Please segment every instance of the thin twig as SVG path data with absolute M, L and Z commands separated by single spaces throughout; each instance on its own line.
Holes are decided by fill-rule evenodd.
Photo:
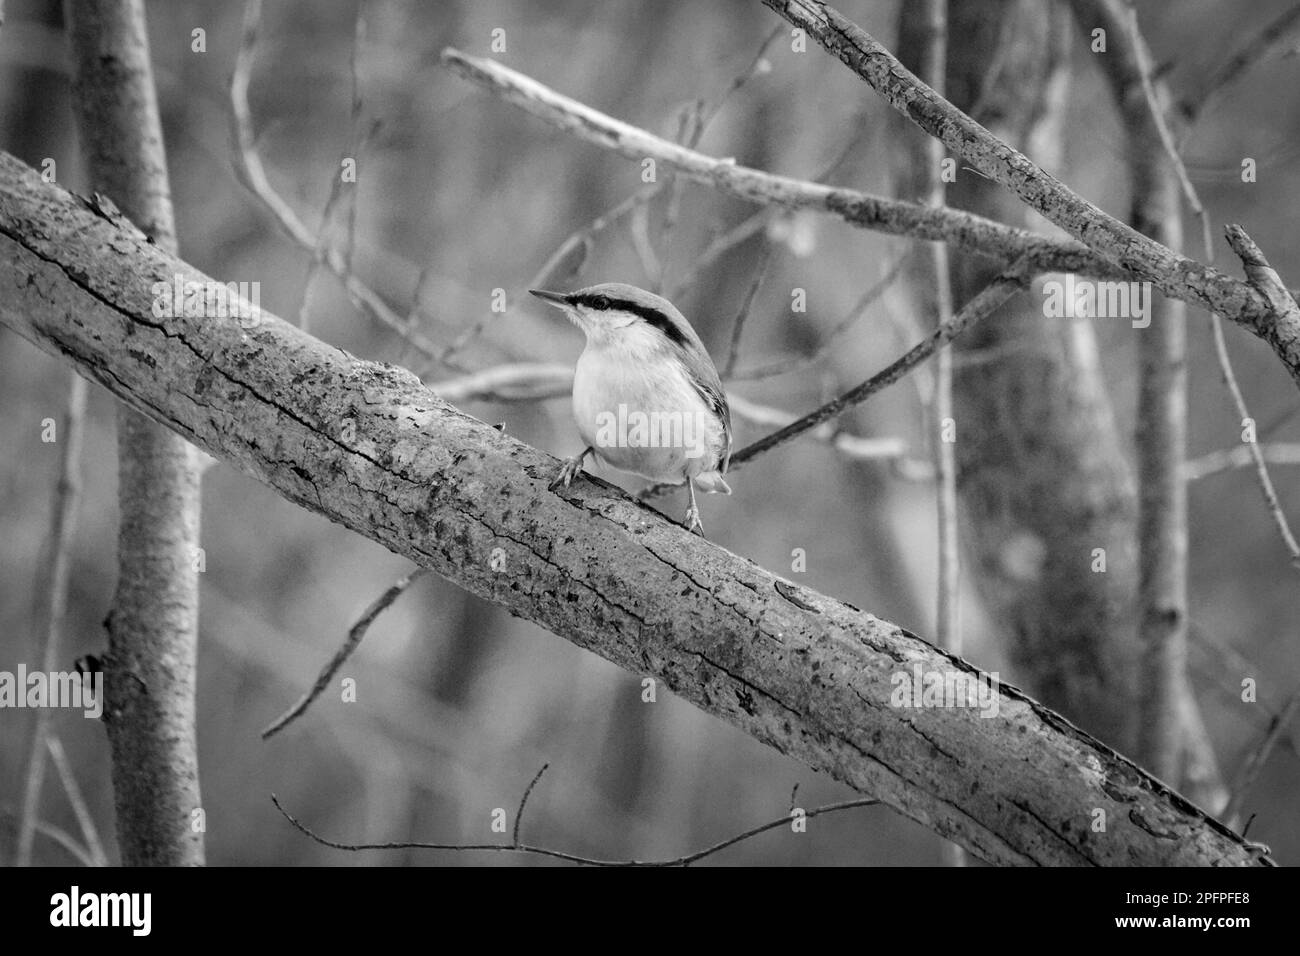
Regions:
M 715 235 L 704 251 L 695 257 L 684 275 L 675 285 L 665 285 L 664 297 L 674 301 L 680 294 L 694 285 L 705 271 L 720 257 L 768 226 L 781 215 L 788 215 L 775 207 L 765 206 L 730 229 Z M 849 137 L 829 163 L 813 178 L 813 182 L 820 182 L 829 178 L 845 162 L 862 135 L 861 127 Z
M 425 357 L 437 361 L 442 350 L 429 338 L 408 327 L 409 323 L 394 311 L 382 298 L 348 269 L 340 251 L 328 247 L 318 250 L 317 237 L 270 184 L 258 150 L 248 98 L 248 93 L 261 18 L 261 0 L 247 0 L 244 11 L 241 41 L 231 79 L 230 93 L 234 142 L 234 165 L 237 178 L 270 213 L 287 236 L 301 248 L 313 256 L 321 256 L 322 264 L 340 280 L 350 299 L 375 320 L 409 339 L 410 346 Z M 458 365 L 449 364 L 455 370 L 466 371 Z
M 1267 459 L 1258 442 L 1246 442 L 1243 446 L 1250 460 L 1267 509 L 1289 554 L 1293 565 L 1300 566 L 1300 547 L 1284 513 L 1267 465 Z M 1238 415 L 1242 421 L 1251 417 L 1230 362 L 1221 321 L 1217 315 L 1212 314 L 1212 336 L 1222 375 Z
M 693 150 L 729 100 L 755 78 L 770 71 L 771 67 L 766 55 L 769 48 L 784 31 L 782 27 L 776 26 L 764 39 L 745 69 L 734 77 L 724 92 L 711 105 L 699 100 L 684 114 L 682 134 L 677 140 Z M 683 181 L 673 177 L 672 187 L 659 232 L 659 244 L 665 251 L 663 258 L 666 264 L 670 236 L 676 225 L 684 188 Z
M 701 117 L 696 131 L 688 145 L 692 147 L 696 146 L 712 122 L 732 96 L 742 89 L 755 78 L 770 71 L 770 66 L 766 59 L 769 49 L 786 30 L 783 26 L 777 25 L 764 38 L 745 70 L 735 76 L 726 90 L 714 103 L 701 111 Z
M 857 460 L 900 461 L 907 458 L 907 448 L 903 439 L 896 437 L 881 437 L 865 438 L 849 434 L 835 427 L 833 423 L 828 422 L 812 430 L 809 437 L 826 443 L 847 458 Z M 755 424 L 770 427 L 785 427 L 800 417 L 785 410 L 759 404 L 729 392 L 728 401 L 733 417 Z
M 1193 641 L 1214 658 L 1198 669 L 1199 676 L 1217 692 L 1226 704 L 1240 704 L 1241 685 L 1230 679 L 1225 681 L 1226 674 L 1259 673 L 1260 666 L 1241 652 L 1208 633 L 1194 621 L 1189 621 L 1188 632 Z M 1231 713 L 1262 732 L 1279 713 L 1272 710 L 1262 701 L 1249 710 L 1238 707 L 1229 708 Z M 1287 733 L 1282 738 L 1293 755 L 1300 759 L 1300 744 L 1294 735 Z
M 525 789 L 516 813 L 512 836 L 513 845 L 517 847 L 521 844 L 519 836 L 526 804 L 533 790 L 550 765 L 546 762 L 538 771 Z
M 774 244 L 767 240 L 762 246 L 752 279 L 733 324 L 727 356 L 721 376 L 723 380 L 729 379 L 734 371 L 746 322 L 757 294 L 765 278 L 774 255 Z
M 327 247 L 330 242 L 330 228 L 336 208 L 343 196 L 344 179 L 342 173 L 342 161 L 352 160 L 359 178 L 361 154 L 365 145 L 377 131 L 378 123 L 373 124 L 366 134 L 359 132 L 363 103 L 360 87 L 359 61 L 360 49 L 365 37 L 364 2 L 358 2 L 354 31 L 354 39 L 350 60 L 351 88 L 351 111 L 348 137 L 330 181 L 328 196 L 320 218 L 320 225 L 313 253 L 309 261 L 298 319 L 299 327 L 307 330 L 314 277 L 327 255 Z M 353 181 L 349 193 L 347 229 L 341 255 L 344 268 L 350 273 L 355 242 L 358 180 Z
M 787 442 L 854 407 L 885 387 L 897 381 L 968 328 L 993 312 L 1014 294 L 1026 286 L 1028 277 L 1023 264 L 1017 264 L 998 276 L 949 320 L 888 367 L 836 399 L 811 412 L 777 432 L 746 447 L 732 456 L 731 469 Z
M 805 355 L 775 361 L 749 369 L 740 370 L 723 376 L 727 380 L 754 381 L 803 371 L 819 363 L 834 354 L 839 344 L 838 339 L 864 316 L 869 308 L 883 295 L 902 273 L 905 265 L 911 258 L 913 252 L 909 251 L 894 261 L 884 276 L 867 290 L 826 334 L 813 351 Z
M 1230 246 L 1242 261 L 1245 274 L 1252 285 L 1267 297 L 1279 314 L 1287 313 L 1300 322 L 1300 308 L 1282 283 L 1279 275 L 1269 264 L 1262 252 L 1241 226 L 1231 223 L 1226 229 L 1226 236 Z M 1291 556 L 1293 565 L 1300 566 L 1300 548 L 1284 514 L 1257 442 L 1245 443 L 1254 464 L 1258 481 L 1268 509 Z M 1233 379 L 1229 384 L 1243 419 L 1249 416 L 1244 404 L 1239 398 L 1240 392 Z
M 92 862 L 94 866 L 105 867 L 110 864 L 95 824 L 60 740 L 56 735 L 49 734 L 46 741 L 49 754 L 63 785 L 64 790 L 79 826 Z
M 1233 447 L 1210 452 L 1184 463 L 1183 471 L 1184 479 L 1190 482 L 1242 467 L 1254 467 L 1255 461 L 1253 449 L 1257 449 L 1268 463 L 1276 465 L 1300 465 L 1300 443 L 1244 443 Z
M 1265 735 L 1245 763 L 1227 806 L 1220 817 L 1231 827 L 1235 826 L 1246 798 L 1266 763 L 1272 750 L 1300 709 L 1300 692 L 1295 692 L 1280 714 L 1272 720 Z
M 665 206 L 660 225 L 658 240 L 664 251 L 661 259 L 665 267 L 650 290 L 662 294 L 667 274 L 667 260 L 671 251 L 670 238 L 677 224 L 685 183 L 680 179 L 669 175 L 670 183 L 668 200 Z M 703 100 L 697 100 L 683 109 L 679 121 L 677 141 L 693 148 L 703 134 L 704 112 L 706 105 Z
M 1300 4 L 1293 4 L 1265 26 L 1240 48 L 1220 67 L 1211 73 L 1202 85 L 1182 100 L 1179 107 L 1189 126 L 1199 119 L 1208 104 L 1215 96 L 1234 82 L 1251 67 L 1263 60 L 1269 48 L 1285 37 L 1300 20 Z
M 345 843 L 327 839 L 317 834 L 286 811 L 273 792 L 271 799 L 276 808 L 294 827 L 316 843 L 335 849 L 350 851 L 374 850 L 421 849 L 480 852 L 509 852 L 542 856 L 583 865 L 605 867 L 640 867 L 655 868 L 687 866 L 768 831 L 790 824 L 790 815 L 785 816 L 753 828 L 690 854 L 663 861 L 609 860 L 595 859 L 557 850 L 525 844 L 465 844 L 422 842 Z M 880 801 L 869 798 L 861 798 L 819 807 L 806 811 L 804 817 L 809 819 L 822 815 L 852 809 L 877 805 Z
M 664 188 L 662 183 L 644 188 L 626 197 L 567 236 L 556 248 L 523 289 L 551 289 L 554 283 L 566 280 L 577 274 L 585 262 L 594 237 L 650 202 Z M 455 355 L 480 336 L 492 314 L 484 312 L 439 355 L 439 364 L 447 364 Z M 517 289 L 512 301 L 522 297 L 522 291 Z
M 352 272 L 358 202 L 359 181 L 362 153 L 379 128 L 379 121 L 373 122 L 365 135 L 359 132 L 363 108 L 360 75 L 360 59 L 362 47 L 366 37 L 365 0 L 358 0 L 353 43 L 350 59 L 351 89 L 352 96 L 349 129 L 349 150 L 343 159 L 352 159 L 356 165 L 357 178 L 354 182 L 348 209 L 348 219 L 342 256 L 345 270 Z M 328 206 L 321 222 L 328 223 Z M 335 174 L 339 182 L 343 180 L 337 168 Z
M 695 257 L 690 266 L 677 283 L 665 286 L 664 297 L 674 301 L 698 281 L 702 274 L 722 256 L 765 228 L 778 214 L 778 210 L 769 207 L 765 207 L 714 238 L 701 254 Z
M 521 362 L 502 364 L 434 383 L 430 387 L 442 399 L 451 403 L 471 401 L 517 402 L 530 402 L 571 396 L 574 371 L 573 366 L 559 363 L 535 363 Z
M 311 689 L 283 714 L 261 732 L 261 736 L 264 740 L 279 732 L 300 716 L 329 685 L 337 672 L 355 650 L 376 618 L 386 609 L 418 578 L 428 573 L 426 568 L 416 568 L 385 590 L 365 611 L 349 631 L 344 643 L 321 671 Z
M 643 205 L 636 208 L 631 218 L 628 233 L 634 251 L 637 255 L 652 291 L 661 288 L 664 268 L 655 250 L 649 232 L 649 208 Z M 667 178 L 661 182 L 666 186 Z
M 87 390 L 87 381 L 75 372 L 70 375 L 67 408 L 54 434 L 61 445 L 59 472 L 52 508 L 49 549 L 38 580 L 46 583 L 45 602 L 45 639 L 42 657 L 42 668 L 48 675 L 56 669 L 59 657 L 59 639 L 63 629 L 71 564 L 70 551 L 81 494 L 81 460 Z M 46 741 L 53 712 L 50 707 L 44 707 L 37 710 L 28 756 L 19 821 L 15 861 L 18 866 L 30 866 L 44 772 Z
M 67 851 L 81 865 L 89 868 L 98 866 L 95 860 L 87 849 L 79 844 L 75 838 L 66 831 L 51 824 L 37 820 L 34 829 L 36 833 L 48 837 Z M 12 821 L 16 822 L 18 815 L 8 810 L 0 810 L 0 819 L 7 822 Z

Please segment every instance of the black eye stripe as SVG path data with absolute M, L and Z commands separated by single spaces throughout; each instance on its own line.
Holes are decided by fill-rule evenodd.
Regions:
M 603 294 L 583 295 L 576 299 L 577 303 L 599 311 L 607 311 L 613 309 L 624 311 L 637 315 L 653 327 L 659 330 L 672 342 L 685 348 L 688 340 L 679 327 L 658 309 L 628 300 L 612 298 Z

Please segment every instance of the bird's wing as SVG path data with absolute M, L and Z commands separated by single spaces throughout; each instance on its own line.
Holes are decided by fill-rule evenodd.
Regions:
M 732 447 L 733 438 L 729 407 L 723 387 L 716 369 L 704 348 L 701 344 L 696 355 L 681 349 L 680 355 L 690 374 L 690 380 L 698 393 L 705 402 L 722 420 L 724 428 L 725 443 L 720 470 L 723 475 L 728 469 Z

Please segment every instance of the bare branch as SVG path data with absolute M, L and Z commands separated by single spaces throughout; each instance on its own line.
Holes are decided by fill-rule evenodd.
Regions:
M 520 844 L 519 836 L 523 818 L 523 814 L 530 796 L 539 781 L 550 765 L 544 763 L 527 786 L 523 794 L 518 808 L 516 812 L 512 836 L 513 846 L 517 848 Z
M 343 197 L 344 178 L 342 174 L 342 163 L 348 160 L 353 161 L 358 179 L 353 180 L 347 203 L 347 226 L 341 259 L 344 269 L 351 274 L 354 248 L 361 154 L 365 146 L 378 130 L 378 122 L 372 124 L 368 132 L 363 134 L 360 127 L 363 107 L 360 85 L 359 57 L 365 34 L 364 3 L 358 3 L 354 29 L 354 39 L 350 60 L 352 99 L 348 137 L 341 155 L 339 165 L 333 170 L 326 202 L 320 217 L 320 227 L 305 278 L 298 323 L 299 327 L 306 329 L 308 324 L 314 277 L 327 255 L 327 247 L 330 242 L 330 229 L 336 209 Z
M 485 401 L 508 402 L 512 401 L 531 402 L 571 395 L 574 369 L 571 365 L 555 363 L 534 363 L 522 362 L 498 365 L 432 384 L 431 389 L 447 402 Z
M 70 805 L 77 820 L 93 866 L 105 867 L 110 864 L 93 819 L 59 738 L 51 733 L 46 741 L 50 756 L 62 783 Z
M 50 824 L 38 820 L 35 826 L 35 832 L 51 839 L 65 850 L 81 865 L 87 867 L 94 867 L 98 865 L 88 849 L 79 844 L 75 838 L 65 830 Z M 13 821 L 16 825 L 17 815 L 8 810 L 0 809 L 0 820 Z
M 832 355 L 839 345 L 839 337 L 860 320 L 871 306 L 883 295 L 902 273 L 911 256 L 910 252 L 900 257 L 893 263 L 880 280 L 870 287 L 826 334 L 811 354 L 778 360 L 749 369 L 743 369 L 724 376 L 724 380 L 759 380 L 806 370 Z
M 1296 692 L 1290 699 L 1279 714 L 1273 718 L 1266 732 L 1257 747 L 1246 760 L 1227 806 L 1220 817 L 1232 827 L 1237 827 L 1246 797 L 1260 774 L 1277 742 L 1283 737 L 1300 707 L 1300 692 Z
M 594 237 L 616 223 L 643 208 L 662 190 L 663 184 L 658 184 L 631 194 L 566 237 L 522 289 L 550 289 L 556 282 L 565 280 L 578 273 L 586 259 Z M 492 314 L 484 312 L 439 355 L 439 364 L 447 365 L 452 357 L 481 335 Z M 518 297 L 522 292 L 516 289 Z
M 1247 446 L 1253 443 L 1245 443 L 1228 449 L 1217 450 L 1187 461 L 1183 469 L 1184 480 L 1195 481 L 1236 468 L 1253 467 L 1255 463 L 1255 450 Z M 1300 443 L 1258 443 L 1256 448 L 1266 461 L 1272 464 L 1291 465 L 1300 465 Z
M 441 61 L 459 74 L 530 113 L 575 136 L 638 161 L 649 157 L 693 180 L 714 186 L 748 201 L 791 208 L 811 208 L 836 215 L 850 224 L 891 234 L 951 242 L 965 250 L 1008 262 L 1024 259 L 1038 271 L 1065 271 L 1108 277 L 1123 276 L 1123 270 L 1097 256 L 1080 243 L 1047 238 L 960 211 L 886 199 L 858 191 L 837 188 L 775 175 L 739 165 L 732 159 L 716 159 L 675 144 L 581 104 L 502 64 L 446 49 Z
M 678 140 L 694 150 L 714 120 L 732 97 L 757 77 L 771 71 L 771 64 L 766 58 L 767 51 L 784 30 L 778 25 L 765 38 L 745 69 L 734 77 L 724 92 L 711 105 L 699 100 L 695 105 L 695 109 L 688 112 L 683 136 L 679 136 Z M 674 178 L 659 234 L 659 242 L 667 251 L 670 237 L 676 225 L 682 196 L 684 191 L 682 182 Z
M 316 236 L 271 185 L 260 156 L 248 99 L 248 92 L 261 18 L 261 0 L 246 0 L 241 40 L 230 85 L 236 177 L 270 213 L 287 236 L 302 249 L 319 260 L 342 284 L 350 299 L 374 320 L 403 336 L 415 350 L 428 359 L 441 362 L 443 350 L 431 340 L 417 331 L 390 307 L 384 299 L 350 271 L 342 253 L 331 246 L 318 244 Z M 448 359 L 448 367 L 458 370 L 465 370 Z
M 1197 71 L 1193 77 L 1201 82 L 1184 96 L 1178 106 L 1188 125 L 1194 124 L 1203 114 L 1206 107 L 1215 96 L 1234 82 L 1251 67 L 1260 62 L 1271 47 L 1284 38 L 1300 21 L 1300 4 L 1293 4 L 1257 32 L 1217 69 L 1209 72 Z
M 1006 270 L 926 339 L 914 347 L 888 367 L 833 401 L 826 404 L 780 430 L 742 449 L 731 457 L 731 469 L 787 442 L 854 407 L 885 387 L 897 381 L 931 356 L 962 332 L 994 311 L 1013 295 L 1027 285 L 1028 277 L 1023 264 L 1017 264 Z
M 319 674 L 311 689 L 283 714 L 264 729 L 261 734 L 263 741 L 282 730 L 300 716 L 329 685 L 338 671 L 359 645 L 372 623 L 385 610 L 417 579 L 427 573 L 427 569 L 417 568 L 400 579 L 383 592 L 363 613 L 350 629 L 343 644 Z
M 603 860 L 519 842 L 517 824 L 512 844 L 465 844 L 407 841 L 376 843 L 346 843 L 327 839 L 317 834 L 286 811 L 273 793 L 271 801 L 291 825 L 316 843 L 335 849 L 350 851 L 374 850 L 423 849 L 463 852 L 503 852 L 542 856 L 582 865 L 600 867 L 647 868 L 685 867 L 768 831 L 791 825 L 791 816 L 787 815 L 752 828 L 695 852 L 667 860 L 653 861 L 623 860 Z M 808 819 L 831 813 L 877 805 L 881 802 L 865 797 L 805 810 L 803 816 Z M 542 768 L 527 789 L 529 793 L 546 768 Z
M 742 301 L 741 306 L 733 322 L 729 347 L 722 371 L 721 376 L 724 381 L 732 376 L 738 356 L 745 325 L 757 294 L 765 278 L 774 254 L 774 245 L 769 241 L 763 243 L 751 282 Z
M 44 608 L 45 628 L 42 668 L 48 674 L 58 667 L 59 641 L 64 625 L 70 569 L 70 551 L 81 495 L 81 458 L 88 383 L 80 376 L 73 373 L 69 387 L 67 405 L 62 422 L 57 425 L 56 438 L 61 444 L 61 454 L 51 515 L 49 549 L 38 579 L 46 587 Z M 37 710 L 27 761 L 15 856 L 15 866 L 30 866 L 34 835 L 39 816 L 40 795 L 44 779 L 44 761 L 53 711 L 44 707 Z
M 764 208 L 753 214 L 731 229 L 714 238 L 701 254 L 694 257 L 689 267 L 677 283 L 665 285 L 665 297 L 673 301 L 684 291 L 692 287 L 706 270 L 723 255 L 744 242 L 768 226 L 776 214 L 772 208 Z
M 1262 252 L 1239 225 L 1228 225 L 1226 232 L 1230 246 L 1241 259 L 1248 278 L 1282 312 L 1289 313 L 1300 322 L 1300 309 L 1276 272 L 1269 265 Z M 1266 460 L 1258 442 L 1249 442 L 1245 447 L 1250 456 L 1266 506 L 1290 555 L 1293 566 L 1300 567 L 1300 546 L 1288 523 L 1266 465 Z M 1240 388 L 1227 360 L 1226 345 L 1216 317 L 1215 334 L 1216 351 L 1222 356 L 1221 367 L 1238 414 L 1243 420 L 1251 417 Z

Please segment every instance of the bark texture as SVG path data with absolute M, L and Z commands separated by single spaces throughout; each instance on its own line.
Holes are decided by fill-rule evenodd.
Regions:
M 207 316 L 158 318 L 154 283 L 209 280 L 97 205 L 71 196 L 9 156 L 0 153 L 0 320 L 149 415 L 290 499 L 633 672 L 652 675 L 690 702 L 808 765 L 887 803 L 988 861 L 1007 864 L 1249 864 L 1267 861 L 1252 847 L 1131 763 L 1011 686 L 998 687 L 996 716 L 968 707 L 901 708 L 890 703 L 901 674 L 977 675 L 975 669 L 895 625 L 786 580 L 689 533 L 610 486 L 587 478 L 556 494 L 546 489 L 560 462 L 445 404 L 402 369 L 356 359 L 267 314 L 254 321 Z
M 199 476 L 192 450 L 186 440 L 124 405 L 118 413 L 119 483 L 119 578 L 108 625 L 110 649 L 105 661 L 106 721 L 111 748 L 117 831 L 123 863 L 130 865 L 202 865 L 204 833 L 195 826 L 194 812 L 200 808 L 194 708 L 198 606 Z M 143 0 L 71 0 L 66 5 L 75 68 L 74 91 L 78 125 L 91 182 L 163 249 L 176 250 L 170 190 L 144 17 Z

